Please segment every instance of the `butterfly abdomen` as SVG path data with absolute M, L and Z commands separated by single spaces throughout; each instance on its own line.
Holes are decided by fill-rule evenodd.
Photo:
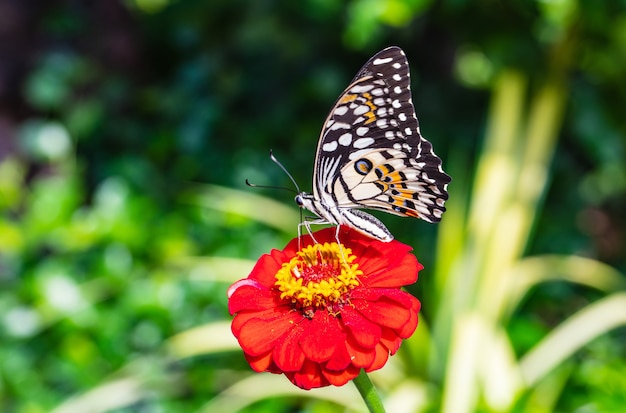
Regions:
M 296 196 L 295 201 L 299 206 L 307 209 L 312 212 L 320 218 L 320 220 L 309 222 L 315 224 L 322 224 L 327 223 L 335 225 L 344 225 L 352 228 L 368 236 L 384 242 L 389 242 L 393 240 L 393 236 L 384 225 L 381 221 L 371 215 L 359 210 L 344 208 L 340 208 L 325 203 L 316 199 L 312 194 L 305 193 L 301 193 Z

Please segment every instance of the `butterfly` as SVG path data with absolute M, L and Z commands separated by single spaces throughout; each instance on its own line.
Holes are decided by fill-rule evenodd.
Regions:
M 442 169 L 441 160 L 433 151 L 431 143 L 421 136 L 411 96 L 408 60 L 401 48 L 389 47 L 379 52 L 367 61 L 335 103 L 324 123 L 317 147 L 313 177 L 313 193 L 300 192 L 295 198 L 296 204 L 314 213 L 317 219 L 304 222 L 310 234 L 310 224 L 330 224 L 347 226 L 372 238 L 385 242 L 393 241 L 393 236 L 381 221 L 360 209 L 379 210 L 396 215 L 420 218 L 429 222 L 439 222 L 445 210 L 444 203 L 448 198 L 447 187 L 451 179 Z

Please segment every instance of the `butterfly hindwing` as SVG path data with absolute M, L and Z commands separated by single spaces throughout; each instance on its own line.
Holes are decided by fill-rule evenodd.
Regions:
M 393 149 L 376 149 L 362 154 L 359 158 L 345 165 L 335 181 L 333 191 L 339 207 L 366 208 L 380 210 L 397 215 L 414 217 L 423 219 L 429 222 L 438 222 L 445 210 L 444 205 L 447 195 L 440 187 L 437 180 L 421 169 L 421 165 L 416 160 L 406 156 L 404 152 Z
M 418 217 L 430 222 L 438 222 L 445 210 L 444 203 L 448 197 L 447 188 L 450 178 L 441 168 L 441 160 L 434 154 L 431 144 L 421 136 L 411 97 L 409 69 L 407 60 L 402 50 L 396 47 L 390 47 L 378 53 L 367 62 L 339 98 L 327 118 L 318 144 L 314 174 L 314 198 L 326 204 L 346 209 L 357 208 L 375 209 L 398 215 Z

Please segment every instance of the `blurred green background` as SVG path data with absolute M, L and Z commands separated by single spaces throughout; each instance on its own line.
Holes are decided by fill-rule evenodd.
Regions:
M 440 225 L 379 214 L 398 240 L 411 245 L 425 267 L 417 284 L 409 288 L 423 303 L 418 330 L 384 369 L 372 375 L 390 412 L 623 412 L 626 403 L 626 1 L 550 0 L 364 0 L 240 1 L 160 0 L 42 1 L 0 0 L 0 412 L 321 412 L 364 411 L 352 385 L 306 392 L 296 389 L 284 377 L 252 373 L 229 330 L 226 289 L 235 280 L 246 277 L 257 257 L 295 237 L 299 212 L 288 192 L 247 188 L 243 181 L 291 187 L 289 180 L 267 155 L 271 148 L 304 189 L 309 191 L 318 132 L 332 103 L 360 67 L 375 52 L 392 44 L 404 48 L 411 64 L 413 99 L 421 126 L 452 178 L 448 211 Z

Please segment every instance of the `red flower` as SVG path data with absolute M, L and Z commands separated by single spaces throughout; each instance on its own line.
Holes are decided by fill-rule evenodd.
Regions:
M 402 340 L 411 336 L 417 327 L 420 304 L 416 298 L 400 290 L 402 286 L 415 283 L 418 273 L 423 267 L 410 252 L 412 248 L 397 241 L 385 243 L 367 237 L 343 226 L 338 236 L 342 244 L 337 244 L 334 228 L 328 228 L 314 233 L 316 244 L 310 236 L 302 236 L 299 244 L 297 238 L 291 241 L 283 251 L 275 250 L 261 257 L 248 277 L 233 284 L 228 291 L 230 312 L 235 315 L 231 329 L 238 340 L 251 367 L 258 372 L 284 373 L 296 386 L 306 389 L 331 385 L 340 386 L 355 378 L 362 368 L 369 372 L 381 368 L 398 349 Z

